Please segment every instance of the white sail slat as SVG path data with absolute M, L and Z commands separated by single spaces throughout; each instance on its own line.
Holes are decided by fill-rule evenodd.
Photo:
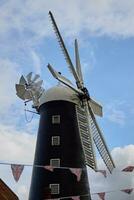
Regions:
M 90 107 L 89 108 L 89 113 L 90 125 L 90 129 L 93 136 L 93 139 L 98 150 L 103 160 L 107 167 L 111 174 L 112 170 L 116 167 L 115 166 L 109 151 L 104 139 L 104 138 L 101 131 L 99 127 L 92 111 Z
M 93 169 L 96 170 L 96 163 L 93 147 L 92 140 L 91 136 L 89 132 L 89 125 L 87 120 L 87 116 L 84 108 L 83 110 L 82 108 L 77 106 L 76 109 L 78 124 L 80 134 L 81 142 L 83 148 L 83 152 L 85 157 L 85 161 L 86 165 L 87 165 Z

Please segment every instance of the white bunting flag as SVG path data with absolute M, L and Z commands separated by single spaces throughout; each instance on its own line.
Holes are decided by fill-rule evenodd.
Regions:
M 134 170 L 134 166 L 129 166 L 125 168 L 121 171 L 128 172 L 132 172 Z
M 107 177 L 106 170 L 96 170 L 96 172 L 98 172 L 102 173 L 105 178 Z
M 124 192 L 128 194 L 131 194 L 133 190 L 133 188 L 129 189 L 124 189 L 120 191 Z
M 45 169 L 50 171 L 53 172 L 54 170 L 53 166 L 44 166 Z
M 102 193 L 97 193 L 101 200 L 105 200 L 105 192 L 100 192 Z
M 19 179 L 23 171 L 24 167 L 24 165 L 11 164 L 11 168 L 13 176 L 16 182 L 18 182 Z
M 77 181 L 79 182 L 81 178 L 82 170 L 81 168 L 70 168 L 70 171 L 77 176 Z
M 74 196 L 70 198 L 74 199 L 72 200 L 80 200 L 80 196 Z

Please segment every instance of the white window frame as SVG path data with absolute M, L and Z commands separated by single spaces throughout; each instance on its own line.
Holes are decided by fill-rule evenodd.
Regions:
M 60 115 L 52 115 L 52 124 L 60 124 Z
M 50 159 L 50 166 L 56 167 L 60 167 L 60 159 L 58 158 L 52 158 L 54 159 Z M 53 165 L 53 161 L 57 161 L 58 163 L 58 165 L 57 166 Z
M 51 141 L 52 146 L 59 146 L 60 144 L 60 136 L 52 136 Z M 54 141 L 57 140 L 56 142 Z
M 53 184 L 50 184 L 49 186 L 51 190 L 51 194 L 59 194 L 60 190 L 60 185 L 57 183 Z M 53 186 L 57 186 L 58 188 L 57 187 L 57 192 L 53 192 L 52 189 Z

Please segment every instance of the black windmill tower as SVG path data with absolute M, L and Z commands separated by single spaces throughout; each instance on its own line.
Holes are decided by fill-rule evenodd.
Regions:
M 76 68 L 74 67 L 61 35 L 51 12 L 49 12 L 50 17 L 56 34 L 67 63 L 70 70 L 73 75 L 76 82 L 76 87 L 66 78 L 56 71 L 53 68 L 49 63 L 48 68 L 53 76 L 55 78 L 62 83 L 46 91 L 42 87 L 42 80 L 39 80 L 39 75 L 35 75 L 32 79 L 32 73 L 29 73 L 26 77 L 22 76 L 19 82 L 16 86 L 17 94 L 22 100 L 33 101 L 33 107 L 38 111 L 40 118 L 35 155 L 33 171 L 29 196 L 29 200 L 60 199 L 64 198 L 69 199 L 73 199 L 77 197 L 84 200 L 91 199 L 87 174 L 86 165 L 96 170 L 96 163 L 93 142 L 94 142 L 104 162 L 111 174 L 114 167 L 115 167 L 107 146 L 105 142 L 102 134 L 95 118 L 95 115 L 102 116 L 102 107 L 95 101 L 91 98 L 86 87 L 84 85 L 79 56 L 77 40 L 75 42 Z M 79 175 L 79 181 L 77 176 L 75 175 Z

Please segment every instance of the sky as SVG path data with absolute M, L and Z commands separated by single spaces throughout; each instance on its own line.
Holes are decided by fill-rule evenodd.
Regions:
M 99 124 L 103 132 L 111 153 L 116 165 L 116 168 L 111 176 L 110 173 L 106 179 L 100 174 L 94 172 L 88 168 L 89 181 L 91 190 L 91 193 L 107 191 L 116 191 L 111 193 L 106 193 L 106 200 L 118 199 L 119 200 L 130 200 L 134 199 L 134 192 L 129 195 L 120 191 L 120 189 L 129 188 L 134 188 L 134 174 L 121 172 L 122 169 L 130 165 L 134 165 L 134 138 L 133 134 L 134 124 L 134 84 L 133 80 L 134 68 L 134 8 L 134 1 L 116 0 L 69 0 L 66 2 L 62 0 L 49 1 L 39 0 L 38 1 L 32 0 L 0 0 L 0 94 L 0 139 L 1 143 L 0 148 L 0 161 L 4 162 L 32 164 L 34 158 L 34 154 L 39 120 L 39 116 L 28 113 L 28 123 L 25 118 L 24 106 L 24 102 L 16 96 L 15 85 L 18 82 L 21 75 L 26 75 L 32 71 L 36 74 L 40 74 L 41 78 L 44 81 L 43 86 L 46 90 L 51 87 L 57 84 L 46 67 L 48 63 L 51 63 L 55 69 L 73 81 L 73 78 L 67 66 L 64 58 L 58 44 L 50 21 L 48 15 L 49 9 L 53 12 L 73 62 L 75 62 L 74 55 L 74 38 L 78 39 L 83 74 L 86 87 L 88 88 L 91 96 L 102 104 L 103 108 L 103 118 L 97 118 Z M 18 183 L 15 182 L 12 176 L 10 166 L 0 165 L 0 176 L 13 190 L 18 195 L 21 200 L 28 199 L 28 194 L 30 183 L 32 168 L 26 166 Z M 98 164 L 98 168 L 105 169 L 105 166 L 97 154 Z M 97 195 L 93 195 L 92 200 L 99 200 Z M 31 110 L 31 104 L 26 107 Z

